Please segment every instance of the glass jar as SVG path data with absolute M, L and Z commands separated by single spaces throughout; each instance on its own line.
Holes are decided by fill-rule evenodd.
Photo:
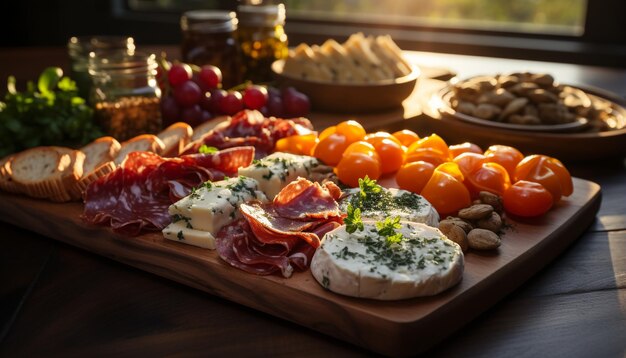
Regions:
M 264 82 L 272 80 L 271 64 L 276 60 L 286 58 L 288 54 L 288 45 L 287 36 L 284 30 L 285 16 L 285 8 L 283 4 L 276 5 L 240 5 L 237 9 L 239 21 L 239 26 L 236 36 L 241 48 L 243 65 L 243 79 L 255 82 Z
M 226 11 L 195 10 L 186 12 L 181 16 L 180 24 L 182 32 L 182 41 L 181 52 L 183 62 L 201 66 L 209 64 L 216 66 L 222 71 L 224 87 L 231 87 L 241 82 L 240 73 L 239 47 L 236 41 L 234 34 L 237 28 L 237 19 L 235 13 Z
M 135 49 L 134 39 L 132 37 L 110 36 L 99 36 L 95 37 L 71 37 L 68 42 L 67 47 L 70 60 L 70 76 L 76 83 L 81 97 L 87 99 L 90 93 L 92 82 L 88 72 L 89 58 L 91 52 L 98 54 L 117 51 L 126 52 L 130 54 L 134 53 Z
M 115 52 L 109 55 L 92 53 L 89 62 L 89 73 L 92 79 L 93 85 L 90 98 L 94 108 L 94 115 L 96 120 L 107 133 L 121 141 L 126 140 L 140 134 L 149 133 L 156 133 L 161 130 L 160 98 L 161 92 L 157 84 L 156 78 L 157 62 L 154 54 L 136 53 L 131 54 Z

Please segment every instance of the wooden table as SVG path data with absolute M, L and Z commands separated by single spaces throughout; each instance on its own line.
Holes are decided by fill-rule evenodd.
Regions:
M 226 355 L 363 356 L 371 354 L 359 348 L 299 326 L 97 256 L 1 222 L 0 232 L 0 356 L 82 356 L 120 354 L 125 356 L 138 355 Z M 603 201 L 595 222 L 569 249 L 520 288 L 475 320 L 428 352 L 438 356 L 623 356 L 626 352 L 626 166 L 623 152 L 619 159 L 569 165 L 573 175 L 594 181 L 602 185 Z M 600 87 L 622 95 L 626 94 L 626 70 L 414 52 L 409 54 L 416 63 L 436 67 L 444 66 L 466 77 L 481 73 L 515 70 L 546 71 L 565 82 Z M 21 80 L 34 77 L 47 65 L 67 65 L 64 49 L 0 49 L 0 80 L 13 73 Z M 369 128 L 382 128 L 402 120 L 417 120 L 423 115 L 416 99 L 425 88 L 419 88 L 401 110 L 385 113 L 354 116 L 365 122 Z M 351 116 L 315 113 L 311 117 L 318 126 L 340 121 Z

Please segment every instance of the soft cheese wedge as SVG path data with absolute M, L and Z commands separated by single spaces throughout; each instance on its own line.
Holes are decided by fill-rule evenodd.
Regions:
M 169 208 L 169 213 L 172 218 L 172 223 L 162 230 L 164 238 L 210 249 L 215 249 L 214 237 L 221 228 L 242 216 L 238 209 L 240 204 L 251 200 L 267 201 L 265 194 L 259 190 L 259 183 L 256 179 L 239 176 L 239 177 L 211 183 L 206 183 L 186 197 L 173 204 Z
M 431 204 L 426 199 L 419 195 L 406 190 L 380 187 L 381 192 L 374 198 L 367 200 L 361 208 L 361 217 L 364 219 L 383 220 L 387 217 L 398 217 L 402 220 L 427 224 L 427 225 L 437 227 L 439 222 L 439 216 L 437 212 Z M 346 189 L 339 203 L 341 212 L 346 213 L 348 204 L 352 202 L 354 207 L 354 202 L 358 197 L 360 193 L 360 188 Z
M 316 168 L 320 166 L 320 162 L 314 157 L 297 155 L 280 152 L 276 152 L 260 160 L 255 161 L 250 166 L 239 169 L 237 174 L 256 179 L 259 183 L 260 190 L 264 192 L 271 201 L 285 186 L 299 177 L 309 178 L 312 172 Z
M 464 267 L 464 257 L 459 246 L 445 237 L 438 229 L 419 223 L 401 221 L 401 227 L 396 231 L 404 236 L 399 243 L 389 243 L 387 238 L 378 234 L 375 221 L 364 221 L 364 231 L 358 230 L 351 234 L 346 231 L 346 225 L 342 226 L 326 234 L 321 246 L 316 252 L 311 263 L 311 271 L 316 280 L 326 289 L 343 295 L 381 300 L 396 300 L 435 295 L 455 285 L 461 280 Z

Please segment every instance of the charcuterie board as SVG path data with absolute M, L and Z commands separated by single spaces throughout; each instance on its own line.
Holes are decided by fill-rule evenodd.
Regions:
M 81 219 L 82 203 L 58 204 L 0 192 L 0 216 L 1 220 L 95 253 L 270 314 L 383 354 L 392 355 L 409 355 L 424 351 L 458 329 L 512 291 L 553 259 L 570 244 L 578 238 L 594 219 L 601 202 L 600 186 L 592 182 L 574 178 L 574 194 L 559 203 L 545 215 L 536 220 L 526 221 L 507 220 L 511 226 L 503 237 L 502 244 L 497 253 L 483 254 L 471 252 L 465 256 L 466 266 L 462 282 L 448 291 L 433 297 L 394 301 L 377 301 L 344 297 L 325 290 L 318 284 L 309 272 L 297 273 L 288 279 L 277 276 L 255 276 L 228 266 L 217 256 L 216 252 L 165 240 L 159 232 L 135 237 L 126 237 L 114 234 L 109 228 L 87 225 Z M 391 180 L 381 184 L 394 185 Z

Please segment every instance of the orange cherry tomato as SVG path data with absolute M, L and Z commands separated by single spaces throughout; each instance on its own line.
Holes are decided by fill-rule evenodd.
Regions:
M 400 145 L 402 145 L 402 143 L 395 137 L 389 133 L 381 131 L 373 133 L 371 133 L 366 135 L 363 140 L 364 140 L 376 146 L 377 142 L 381 141 L 384 139 L 388 139 L 393 141 Z
M 465 142 L 463 143 L 449 146 L 449 150 L 451 158 L 455 158 L 459 155 L 463 153 L 473 153 L 482 154 L 483 150 L 477 145 L 473 143 L 469 142 Z
M 419 135 L 412 131 L 407 129 L 405 129 L 392 133 L 392 135 L 400 141 L 402 145 L 409 147 L 411 144 L 419 140 Z
M 315 146 L 319 141 L 315 133 L 311 133 L 303 135 L 295 135 L 279 139 L 276 143 L 275 151 L 286 152 L 299 155 L 311 155 L 312 151 Z
M 554 158 L 542 155 L 532 155 L 524 158 L 516 167 L 514 177 L 516 181 L 525 180 L 540 183 L 551 193 L 554 201 L 557 202 L 563 196 L 568 196 L 572 194 L 573 190 L 573 185 L 570 173 L 560 161 Z
M 520 151 L 513 147 L 502 145 L 492 145 L 486 150 L 484 154 L 487 162 L 492 162 L 497 163 L 504 167 L 508 172 L 510 177 L 513 177 L 515 174 L 515 169 L 517 165 L 524 157 Z
M 336 127 L 336 133 L 342 134 L 342 135 L 346 136 L 348 142 L 351 143 L 358 141 L 363 140 L 366 134 L 365 130 L 360 123 L 354 120 L 350 120 L 339 123 Z
M 419 161 L 418 161 L 405 164 L 399 169 L 396 175 L 396 181 L 399 187 L 399 188 L 419 194 L 429 180 L 435 170 L 435 166 L 429 162 Z
M 341 182 L 351 187 L 358 187 L 358 179 L 368 176 L 370 178 L 375 180 L 379 178 L 381 174 L 380 162 L 376 157 L 357 151 L 353 151 L 343 156 L 341 160 L 335 169 L 335 172 Z
M 464 176 L 457 163 L 452 162 L 446 162 L 440 165 L 435 169 L 444 172 L 452 176 L 459 181 L 462 182 L 465 180 Z
M 477 197 L 480 191 L 487 191 L 502 196 L 504 192 L 511 184 L 508 173 L 504 167 L 496 163 L 485 162 L 487 163 L 482 163 L 480 167 L 469 174 L 466 178 L 465 183 L 468 187 L 472 196 Z
M 332 134 L 338 133 L 337 132 L 337 126 L 332 126 L 325 128 L 319 135 L 318 137 L 320 141 L 326 138 Z
M 415 146 L 415 148 L 431 148 L 440 151 L 448 160 L 449 156 L 449 149 L 446 143 L 441 137 L 436 134 L 431 135 L 423 138 L 411 145 L 411 147 Z
M 340 134 L 334 133 L 322 139 L 317 143 L 313 149 L 313 156 L 319 159 L 326 164 L 333 166 L 339 163 L 343 153 L 349 144 L 347 141 L 346 137 Z
M 405 156 L 405 150 L 403 146 L 392 140 L 387 138 L 383 138 L 382 140 L 376 140 L 373 145 L 376 151 L 381 159 L 381 169 L 383 174 L 386 174 L 396 172 L 401 167 L 404 162 Z
M 469 206 L 471 203 L 470 195 L 468 190 L 463 183 L 459 181 L 452 176 L 436 169 L 433 174 L 421 192 L 421 195 L 431 203 L 441 216 L 452 214 L 461 209 Z
M 408 163 L 418 161 L 425 161 L 437 166 L 446 162 L 448 158 L 445 154 L 438 150 L 431 148 L 417 148 L 413 150 L 407 150 L 406 158 L 404 163 Z
M 454 158 L 453 162 L 455 162 L 459 167 L 462 173 L 466 176 L 470 175 L 474 171 L 478 169 L 485 161 L 485 156 L 481 154 L 469 152 L 467 153 L 463 153 Z
M 349 145 L 343 152 L 343 156 L 353 153 L 360 153 L 375 157 L 376 160 L 380 160 L 380 157 L 377 152 L 374 146 L 368 142 L 362 141 L 358 141 Z
M 506 190 L 503 195 L 503 200 L 504 208 L 508 213 L 524 217 L 532 217 L 541 215 L 547 212 L 553 206 L 553 198 L 550 192 L 542 185 L 538 183 L 522 180 L 517 182 Z

